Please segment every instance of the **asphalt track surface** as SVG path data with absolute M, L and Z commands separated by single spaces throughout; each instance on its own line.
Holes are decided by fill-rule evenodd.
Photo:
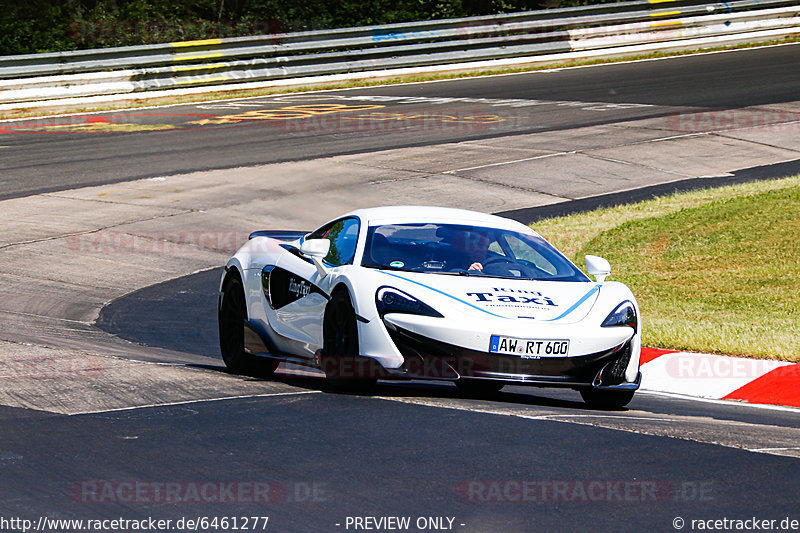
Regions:
M 800 87 L 800 56 L 797 45 L 653 61 L 497 77 L 319 93 L 292 98 L 263 98 L 231 104 L 177 106 L 16 122 L 0 122 L 0 199 L 62 189 L 201 170 L 225 168 L 481 138 L 564 129 L 664 116 L 678 116 L 685 111 L 715 111 L 795 101 Z M 332 114 L 319 111 L 300 129 L 281 119 L 280 113 L 265 117 L 264 112 L 305 105 L 345 105 L 353 107 Z M 373 95 L 428 99 L 419 101 L 371 102 L 352 98 Z M 520 106 L 498 103 L 511 98 L 541 104 Z M 487 101 L 435 102 L 435 98 L 483 99 Z M 257 116 L 241 117 L 249 111 Z
M 639 394 L 625 411 L 608 413 L 586 410 L 576 392 L 512 387 L 492 398 L 462 399 L 451 384 L 387 383 L 366 395 L 332 393 L 318 376 L 283 373 L 273 380 L 250 379 L 265 386 L 264 396 L 69 415 L 0 407 L 0 517 L 169 519 L 239 517 L 270 517 L 251 531 L 367 531 L 347 524 L 348 517 L 409 517 L 413 526 L 405 531 L 664 531 L 691 530 L 691 519 L 763 519 L 800 520 L 797 498 L 800 463 L 790 444 L 798 442 L 798 413 Z M 599 111 L 578 106 L 540 106 L 533 125 L 526 119 L 478 130 L 433 129 L 427 138 L 392 128 L 383 136 L 356 128 L 298 132 L 249 120 L 169 129 L 91 134 L 53 126 L 69 125 L 98 131 L 118 128 L 80 118 L 28 122 L 28 134 L 1 132 L 3 197 L 208 168 L 218 168 L 546 129 L 556 129 L 668 114 L 691 108 L 727 109 L 794 101 L 800 87 L 797 46 L 558 72 L 342 92 L 334 94 L 542 100 L 565 102 L 635 103 L 640 105 Z M 132 342 L 181 353 L 185 364 L 225 378 L 216 344 L 215 306 L 218 268 L 143 289 L 105 307 L 97 325 Z M 181 119 L 128 117 L 131 124 L 186 124 L 186 113 L 201 121 L 293 104 L 284 102 L 269 106 L 198 109 L 196 105 L 170 108 Z M 437 105 L 460 118 L 488 113 L 487 103 L 426 103 L 391 104 L 391 113 L 411 114 Z M 523 108 L 492 106 L 490 112 L 517 116 Z M 444 518 L 440 526 L 417 527 L 417 519 Z M 784 443 L 782 449 L 766 449 L 772 440 Z M 366 104 L 333 98 L 327 103 Z M 286 392 L 267 394 L 276 386 L 285 386 Z M 769 78 L 769 92 L 758 89 Z

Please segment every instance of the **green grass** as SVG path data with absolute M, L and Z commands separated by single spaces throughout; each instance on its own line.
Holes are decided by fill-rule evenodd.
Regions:
M 800 181 L 799 177 L 677 194 L 644 202 L 542 221 L 533 226 L 580 264 L 588 253 L 606 257 L 612 264 L 612 278 L 626 283 L 637 297 L 643 314 L 643 341 L 646 346 L 800 361 Z

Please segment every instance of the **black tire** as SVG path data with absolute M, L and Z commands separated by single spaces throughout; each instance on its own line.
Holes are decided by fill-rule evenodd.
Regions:
M 626 406 L 633 398 L 635 391 L 629 390 L 609 390 L 587 389 L 583 389 L 579 391 L 584 401 L 589 407 L 606 410 L 619 410 Z
M 336 389 L 361 390 L 368 389 L 375 385 L 380 371 L 379 364 L 370 358 L 362 357 L 359 354 L 357 319 L 348 292 L 342 288 L 334 292 L 326 307 L 323 325 L 323 348 L 321 356 L 322 368 L 330 385 Z
M 244 324 L 247 318 L 245 295 L 241 280 L 236 272 L 228 275 L 223 284 L 218 313 L 220 349 L 224 363 L 231 373 L 249 375 L 259 377 L 267 377 L 272 375 L 279 364 L 279 361 L 251 355 L 245 352 L 244 341 Z
M 504 387 L 505 383 L 496 381 L 485 380 L 469 380 L 461 379 L 454 382 L 461 393 L 467 396 L 489 396 L 497 393 Z

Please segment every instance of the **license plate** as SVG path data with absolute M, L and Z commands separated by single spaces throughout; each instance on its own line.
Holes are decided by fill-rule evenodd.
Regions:
M 566 356 L 569 348 L 569 340 L 561 339 L 529 339 L 492 335 L 491 338 L 489 352 L 494 353 L 519 356 L 523 358 L 537 358 L 543 356 Z

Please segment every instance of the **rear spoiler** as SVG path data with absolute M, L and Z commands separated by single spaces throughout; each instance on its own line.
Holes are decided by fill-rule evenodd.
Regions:
M 306 231 L 290 230 L 261 230 L 252 232 L 247 239 L 252 239 L 256 237 L 266 237 L 287 242 L 297 240 L 310 233 Z

